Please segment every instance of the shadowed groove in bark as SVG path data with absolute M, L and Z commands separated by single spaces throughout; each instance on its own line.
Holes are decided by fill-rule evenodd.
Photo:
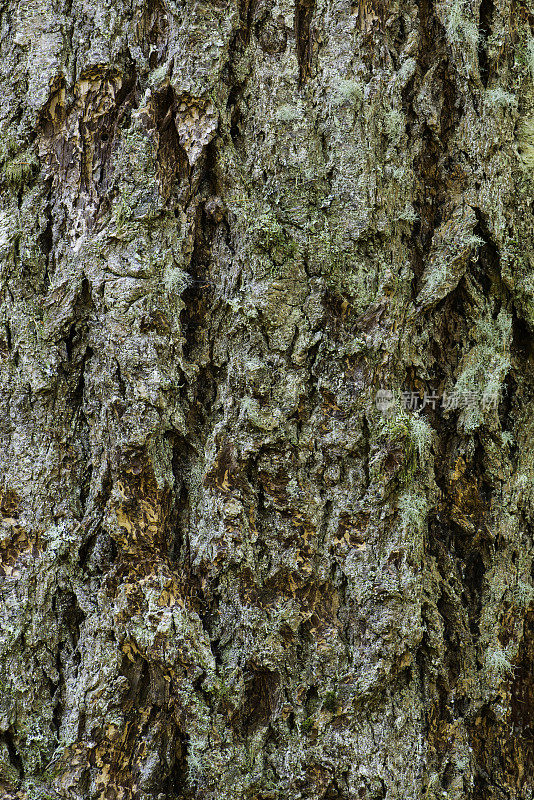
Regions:
M 495 8 L 493 0 L 481 0 L 479 11 L 479 32 L 480 40 L 478 52 L 479 62 L 479 72 L 483 86 L 487 88 L 489 77 L 488 44 L 488 38 L 491 32 L 491 27 Z
M 514 677 L 511 689 L 511 700 L 513 736 L 509 741 L 514 744 L 518 752 L 512 754 L 524 767 L 523 784 L 522 789 L 527 789 L 534 777 L 534 729 L 533 725 L 534 713 L 534 612 L 529 610 L 523 623 L 523 633 L 517 662 L 514 666 Z
M 240 714 L 242 731 L 247 737 L 262 727 L 267 727 L 275 708 L 279 690 L 280 678 L 278 674 L 270 670 L 256 667 L 250 664 L 245 673 L 245 704 Z
M 159 170 L 158 178 L 162 194 L 166 201 L 170 199 L 177 181 L 183 195 L 183 202 L 188 201 L 190 170 L 187 155 L 180 143 L 175 121 L 175 115 L 177 103 L 174 90 L 171 86 L 167 86 L 155 94 L 153 106 L 154 120 L 157 133 L 157 158 Z
M 312 59 L 313 51 L 313 30 L 311 25 L 315 8 L 315 0 L 295 0 L 295 12 L 294 23 L 296 46 L 297 58 L 299 66 L 299 85 L 302 85 L 311 74 Z
M 420 284 L 420 280 L 430 248 L 434 231 L 442 221 L 442 209 L 447 193 L 446 186 L 452 182 L 450 177 L 457 155 L 447 153 L 447 145 L 462 116 L 462 110 L 448 58 L 444 30 L 434 7 L 434 0 L 421 0 L 418 8 L 419 46 L 417 57 L 418 70 L 403 91 L 403 105 L 409 121 L 408 131 L 410 136 L 419 135 L 423 146 L 415 163 L 416 183 L 414 189 L 414 206 L 419 218 L 413 229 L 413 245 L 411 249 L 412 267 L 414 274 L 412 285 L 412 297 L 416 298 Z M 438 64 L 431 80 L 431 91 L 441 104 L 437 129 L 429 128 L 427 122 L 414 112 L 413 103 L 426 75 Z
M 11 765 L 16 769 L 21 779 L 24 779 L 24 766 L 16 747 L 13 731 L 11 728 L 0 735 L 0 741 L 3 740 L 6 745 L 8 752 Z
M 149 69 L 153 70 L 165 60 L 168 48 L 169 26 L 165 4 L 160 0 L 148 0 L 136 27 L 136 37 L 148 62 Z
M 238 36 L 238 41 L 241 46 L 246 47 L 249 43 L 251 34 L 255 11 L 257 4 L 257 0 L 238 0 L 239 4 L 239 10 L 240 30 Z

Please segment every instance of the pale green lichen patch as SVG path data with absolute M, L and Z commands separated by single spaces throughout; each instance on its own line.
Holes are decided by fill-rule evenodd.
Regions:
M 398 503 L 398 508 L 400 516 L 400 524 L 402 539 L 411 550 L 412 559 L 420 556 L 423 545 L 423 536 L 426 532 L 429 509 L 429 504 L 427 499 L 423 493 L 412 490 L 404 493 L 400 496 Z
M 517 127 L 517 145 L 520 158 L 522 164 L 530 176 L 534 173 L 534 117 L 527 117 L 521 119 Z
M 454 212 L 437 230 L 433 236 L 431 253 L 421 281 L 421 289 L 417 298 L 417 305 L 424 307 L 433 305 L 443 298 L 457 286 L 468 266 L 471 258 L 476 255 L 478 249 L 485 241 L 473 231 L 476 226 L 476 218 L 472 208 L 459 206 Z
M 284 104 L 279 107 L 276 112 L 276 119 L 282 122 L 294 122 L 303 119 L 303 111 L 299 106 L 290 104 Z
M 510 655 L 510 650 L 498 648 L 491 648 L 486 651 L 485 659 L 486 663 L 486 668 L 490 677 L 502 680 L 512 678 L 514 671 Z
M 500 87 L 486 90 L 484 97 L 484 102 L 490 107 L 499 107 L 503 109 L 510 108 L 517 108 L 518 101 L 515 95 L 506 91 Z
M 338 105 L 347 102 L 355 105 L 360 104 L 363 99 L 363 89 L 361 83 L 353 79 L 344 79 L 338 78 L 334 83 L 334 91 L 333 104 Z
M 460 424 L 464 430 L 470 432 L 479 427 L 489 414 L 494 413 L 502 397 L 504 382 L 510 368 L 510 350 L 512 326 L 512 315 L 502 308 L 495 320 L 481 320 L 476 323 L 471 333 L 476 344 L 466 354 L 459 364 L 458 373 L 453 392 L 460 398 L 466 398 L 463 402 L 465 406 L 460 414 Z
M 475 51 L 479 43 L 479 31 L 473 19 L 470 19 L 470 9 L 465 0 L 452 0 L 447 9 L 447 18 L 446 31 L 448 39 L 453 45 L 467 45 L 471 50 Z
M 534 82 L 534 39 L 529 35 L 527 39 L 526 50 L 526 57 L 527 63 L 530 73 L 532 79 Z

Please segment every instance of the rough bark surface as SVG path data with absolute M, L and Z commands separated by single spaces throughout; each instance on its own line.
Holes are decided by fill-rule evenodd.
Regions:
M 109 0 L 4 0 L 0 4 L 0 382 L 0 797 L 34 800 L 420 800 L 497 800 L 534 797 L 534 268 L 532 203 L 534 159 L 534 12 L 531 0 Z M 406 409 L 401 390 L 440 398 Z M 439 401 L 454 391 L 466 400 L 455 409 Z M 378 389 L 393 390 L 389 405 L 374 402 Z M 500 393 L 497 406 L 479 400 Z

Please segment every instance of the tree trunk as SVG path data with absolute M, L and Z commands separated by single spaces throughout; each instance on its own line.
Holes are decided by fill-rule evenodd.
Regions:
M 532 189 L 534 162 L 534 7 L 520 1 L 383 0 L 182 0 L 3 0 L 0 15 L 1 80 L 0 557 L 0 798 L 91 800 L 501 800 L 534 797 L 534 283 Z

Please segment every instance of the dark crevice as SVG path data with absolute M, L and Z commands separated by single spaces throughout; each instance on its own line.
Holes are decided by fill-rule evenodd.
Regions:
M 276 706 L 280 684 L 280 677 L 278 673 L 265 668 L 250 664 L 244 675 L 245 689 L 245 701 L 242 709 L 238 716 L 242 732 L 247 738 L 260 728 L 267 726 Z
M 488 545 L 481 541 L 477 543 L 461 527 L 450 519 L 442 519 L 439 523 L 433 518 L 429 523 L 429 536 L 428 549 L 436 558 L 436 563 L 442 577 L 444 585 L 446 585 L 446 576 L 452 573 L 456 576 L 454 594 L 447 593 L 447 608 L 454 608 L 456 623 L 452 625 L 458 629 L 458 623 L 462 617 L 476 639 L 479 634 L 479 622 L 482 609 L 482 594 L 486 565 L 489 561 Z
M 64 597 L 63 606 L 62 623 L 66 626 L 71 638 L 72 649 L 75 650 L 78 644 L 80 633 L 80 628 L 86 618 L 84 613 L 79 606 L 77 596 L 72 592 L 67 592 Z
M 517 360 L 518 364 L 532 373 L 534 365 L 534 336 L 528 325 L 522 317 L 520 317 L 514 309 L 512 321 L 512 348 L 513 354 Z M 515 384 L 515 381 L 511 375 L 508 376 L 509 382 Z
M 476 207 L 475 212 L 477 219 L 477 224 L 474 230 L 474 234 L 483 240 L 484 244 L 479 247 L 477 261 L 472 265 L 470 273 L 476 280 L 481 288 L 482 292 L 486 298 L 499 298 L 508 295 L 508 291 L 502 282 L 499 250 L 494 242 L 486 218 Z M 500 305 L 494 311 L 493 316 L 495 320 L 500 309 Z
M 115 376 L 119 387 L 120 397 L 125 400 L 126 394 L 126 385 L 124 380 L 122 376 L 122 373 L 119 361 L 115 358 L 114 360 L 116 369 L 115 372 Z
M 93 354 L 92 348 L 85 344 L 87 337 L 87 318 L 93 307 L 90 285 L 86 277 L 84 276 L 72 312 L 72 320 L 69 325 L 65 327 L 63 334 L 68 365 L 64 365 L 64 369 L 67 379 L 71 386 L 71 396 L 77 404 L 81 403 L 84 394 L 80 392 L 80 380 L 82 380 L 86 362 Z
M 258 485 L 257 496 L 257 510 L 258 518 L 265 514 L 265 493 L 263 484 L 260 481 Z
M 487 88 L 489 75 L 488 46 L 487 42 L 491 27 L 494 10 L 494 5 L 493 0 L 482 0 L 480 5 L 479 16 L 479 38 L 480 42 L 478 50 L 479 66 L 479 73 L 483 86 Z
M 434 7 L 433 0 L 421 0 L 418 14 L 420 47 L 418 53 L 418 71 L 403 92 L 403 106 L 408 118 L 408 129 L 411 136 L 420 138 L 423 145 L 419 156 L 413 164 L 417 179 L 414 194 L 414 206 L 419 218 L 412 231 L 412 268 L 414 275 L 412 282 L 412 297 L 414 301 L 420 288 L 420 281 L 429 254 L 434 233 L 442 221 L 445 198 L 451 193 L 450 176 L 455 170 L 455 158 L 447 155 L 447 145 L 461 118 L 462 109 L 458 103 L 459 98 L 454 79 L 454 74 L 449 65 L 445 32 Z M 437 64 L 437 68 L 432 76 L 432 84 L 427 89 L 431 94 L 436 110 L 440 110 L 438 124 L 429 128 L 429 122 L 414 111 L 414 102 L 428 72 Z
M 73 342 L 76 332 L 76 324 L 72 323 L 69 330 L 68 334 L 65 340 L 67 359 L 69 361 L 71 360 L 72 352 L 72 348 Z
M 11 764 L 18 772 L 21 780 L 24 780 L 24 768 L 22 760 L 17 750 L 12 730 L 10 729 L 2 734 L 2 737 L 7 747 L 8 752 Z
M 476 762 L 476 779 L 473 797 L 477 800 L 498 800 L 502 798 L 531 798 L 531 789 L 534 776 L 534 727 L 532 722 L 534 718 L 534 611 L 527 610 L 523 625 L 523 633 L 517 658 L 513 661 L 511 674 L 506 677 L 510 685 L 510 716 L 505 719 L 497 718 L 491 705 L 484 705 L 478 712 L 475 718 L 469 720 L 469 736 Z
M 165 200 L 169 200 L 177 184 L 182 193 L 181 201 L 187 204 L 189 197 L 189 191 L 190 169 L 187 155 L 180 142 L 175 120 L 176 107 L 179 103 L 172 87 L 168 86 L 155 94 L 153 102 L 154 118 L 158 139 L 157 155 L 158 167 L 158 178 L 161 195 Z M 186 103 L 187 98 L 183 98 Z
M 173 764 L 163 787 L 165 795 L 169 800 L 174 800 L 174 798 L 186 798 L 184 792 L 184 788 L 187 784 L 187 772 L 185 758 L 185 752 L 186 748 L 183 736 L 177 735 L 174 751 L 172 754 Z
M 146 704 L 150 689 L 149 665 L 146 660 L 139 658 L 132 662 L 124 655 L 121 672 L 127 679 L 129 683 L 129 691 L 127 696 L 124 701 L 124 707 L 127 714 L 132 711 L 136 712 Z
M 210 268 L 212 257 L 212 245 L 216 224 L 206 212 L 204 205 L 198 207 L 193 250 L 189 269 L 190 283 L 182 294 L 185 306 L 180 315 L 180 320 L 185 339 L 184 348 L 184 355 L 188 360 L 195 361 L 197 353 L 202 353 L 206 347 L 205 333 L 213 300 L 213 286 L 210 274 Z M 210 368 L 206 367 L 196 383 L 196 400 L 203 405 L 210 405 L 215 396 L 214 383 Z
M 87 537 L 87 538 L 82 544 L 79 550 L 78 557 L 78 563 L 83 569 L 87 562 L 89 555 L 90 551 L 93 549 L 97 539 L 97 533 L 93 533 Z
M 52 726 L 55 732 L 58 737 L 61 726 L 62 713 L 63 709 L 61 701 L 61 685 L 64 679 L 63 676 L 63 669 L 61 661 L 61 656 L 59 647 L 56 654 L 56 670 L 58 674 L 58 684 L 52 684 L 51 697 L 54 702 L 52 718 Z
M 370 431 L 367 417 L 364 416 L 362 433 L 364 438 L 363 445 L 363 461 L 365 481 L 365 490 L 368 491 L 370 484 L 370 470 L 369 466 L 370 460 Z
M 231 108 L 230 123 L 230 135 L 235 146 L 237 144 L 239 139 L 241 135 L 241 123 L 243 119 L 239 105 L 234 101 Z
M 239 0 L 239 9 L 240 29 L 238 35 L 239 44 L 244 47 L 248 45 L 250 38 L 257 0 Z
M 188 569 L 190 558 L 188 539 L 186 533 L 189 527 L 191 511 L 189 488 L 189 483 L 197 454 L 185 438 L 177 434 L 172 436 L 172 470 L 174 478 L 174 501 L 173 524 L 174 534 L 169 556 L 173 562 L 181 562 L 184 567 Z
M 225 82 L 229 87 L 228 97 L 226 106 L 230 119 L 230 133 L 233 141 L 236 146 L 240 144 L 243 116 L 241 104 L 245 89 L 248 79 L 248 75 L 244 79 L 237 75 L 233 60 L 231 59 L 226 66 L 225 71 Z
M 82 362 L 80 368 L 78 381 L 74 390 L 73 396 L 73 400 L 76 405 L 81 405 L 83 401 L 84 390 L 85 386 L 85 368 L 88 360 L 93 357 L 94 353 L 91 347 L 87 346 L 85 352 L 82 358 Z
M 524 780 L 531 781 L 534 777 L 534 612 L 529 611 L 526 616 L 518 658 L 515 667 L 511 693 L 511 704 L 512 722 L 515 741 L 521 752 L 520 762 L 523 766 L 525 775 Z
M 45 294 L 48 291 L 50 283 L 50 264 L 53 247 L 53 229 L 51 207 L 50 203 L 51 199 L 52 185 L 50 182 L 49 194 L 48 194 L 46 210 L 45 210 L 47 222 L 45 229 L 42 234 L 38 237 L 38 242 L 45 259 L 45 269 L 43 281 Z
M 460 652 L 462 639 L 458 624 L 458 609 L 457 604 L 449 595 L 442 595 L 437 604 L 437 608 L 443 620 L 443 627 L 445 648 L 444 659 L 448 673 L 447 677 L 450 688 L 454 688 L 458 680 L 461 670 L 461 656 Z
M 299 68 L 299 85 L 302 85 L 311 74 L 312 49 L 312 41 L 313 33 L 311 24 L 315 8 L 315 0 L 296 0 L 294 24 L 295 28 L 296 51 Z

